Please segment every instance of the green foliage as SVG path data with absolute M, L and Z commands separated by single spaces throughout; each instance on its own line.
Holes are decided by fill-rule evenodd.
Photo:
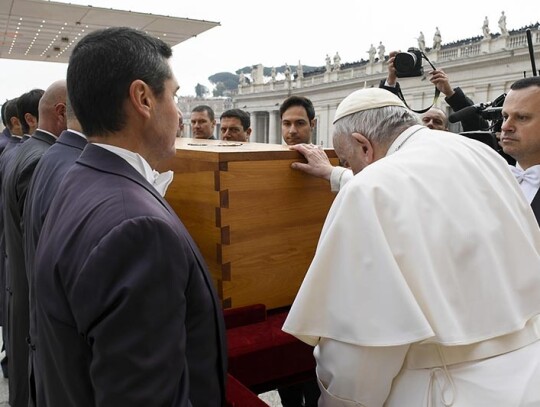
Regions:
M 213 96 L 224 96 L 228 92 L 236 90 L 239 84 L 239 76 L 229 72 L 221 72 L 211 75 L 208 79 L 215 87 L 213 91 Z
M 218 97 L 225 96 L 225 94 L 227 91 L 227 89 L 223 82 L 218 82 L 212 92 L 214 97 Z
M 235 71 L 235 73 L 223 72 L 215 73 L 207 78 L 214 87 L 212 91 L 213 97 L 226 96 L 230 91 L 235 91 L 238 87 L 240 79 L 240 73 L 243 73 L 248 76 L 245 79 L 247 84 L 251 83 L 250 78 L 253 66 L 246 66 Z M 209 89 L 199 83 L 195 89 L 197 97 L 203 97 L 210 92 Z M 320 67 L 315 67 L 303 65 L 304 74 L 317 70 Z M 271 76 L 272 67 L 263 67 L 263 74 L 266 78 Z M 285 65 L 276 67 L 276 73 L 284 73 L 285 69 Z M 292 73 L 296 73 L 297 66 L 293 64 L 290 68 Z
M 195 88 L 195 93 L 197 98 L 204 98 L 208 93 L 209 95 L 209 91 L 207 87 L 199 83 L 198 83 Z

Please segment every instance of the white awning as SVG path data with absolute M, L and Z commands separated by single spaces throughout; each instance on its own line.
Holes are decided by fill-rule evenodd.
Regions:
M 219 25 L 218 22 L 182 18 L 119 10 L 69 4 L 40 0 L 1 0 L 0 5 L 0 58 L 35 61 L 68 62 L 71 51 L 77 41 L 85 35 L 95 30 L 115 26 L 126 26 L 142 30 L 165 41 L 172 47 L 209 29 Z

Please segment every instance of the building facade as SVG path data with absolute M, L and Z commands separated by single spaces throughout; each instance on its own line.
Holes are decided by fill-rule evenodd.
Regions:
M 220 98 L 204 99 L 193 97 L 181 97 L 178 102 L 178 106 L 182 112 L 184 124 L 184 137 L 190 138 L 193 137 L 190 119 L 191 112 L 197 105 L 207 105 L 211 107 L 215 114 L 216 124 L 214 131 L 214 134 L 218 140 L 220 137 L 220 128 L 219 119 L 222 113 L 227 110 L 233 108 L 233 101 L 229 98 Z
M 337 105 L 350 93 L 356 89 L 368 87 L 378 87 L 380 81 L 386 78 L 387 72 L 386 62 L 378 60 L 372 62 L 364 61 L 354 64 L 347 64 L 311 74 L 297 75 L 296 77 L 277 81 L 273 78 L 265 78 L 267 81 L 255 81 L 247 85 L 240 85 L 237 92 L 232 96 L 232 106 L 250 112 L 253 133 L 250 141 L 268 143 L 282 143 L 279 110 L 280 103 L 290 95 L 301 95 L 311 99 L 316 109 L 316 127 L 313 142 L 328 147 L 332 147 L 332 122 Z M 533 76 L 531 59 L 527 39 L 527 27 L 504 34 L 492 34 L 488 38 L 478 37 L 443 45 L 438 49 L 425 50 L 426 55 L 436 68 L 444 70 L 448 75 L 452 86 L 462 88 L 466 95 L 477 103 L 487 103 L 507 92 L 513 82 L 526 76 Z M 407 104 L 414 110 L 419 110 L 430 106 L 434 100 L 435 87 L 429 82 L 427 74 L 421 77 L 403 78 L 399 80 Z M 528 27 L 531 36 L 534 58 L 540 61 L 540 24 Z M 434 104 L 448 113 L 452 112 L 441 96 Z M 459 124 L 451 130 L 459 132 Z

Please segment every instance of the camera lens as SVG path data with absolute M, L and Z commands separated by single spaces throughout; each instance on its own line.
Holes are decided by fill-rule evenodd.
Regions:
M 422 52 L 411 47 L 407 52 L 402 52 L 395 55 L 394 62 L 394 67 L 396 70 L 396 76 L 400 78 L 407 77 L 415 77 L 423 75 L 422 60 Z
M 404 52 L 402 53 L 398 53 L 395 57 L 394 62 L 394 66 L 397 71 L 404 72 L 411 72 L 415 67 L 417 63 L 417 59 L 415 54 L 408 52 Z

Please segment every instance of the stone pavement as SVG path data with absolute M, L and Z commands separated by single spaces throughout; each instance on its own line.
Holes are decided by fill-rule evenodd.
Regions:
M 0 407 L 8 407 L 8 379 L 3 378 L 3 377 L 0 370 Z M 0 360 L 5 356 L 5 352 L 1 352 L 0 355 Z M 1 330 L 1 326 L 0 329 L 0 344 L 1 342 L 1 334 L 2 336 Z
M 8 407 L 8 383 L 7 379 L 3 378 L 0 378 L 0 407 Z
M 282 406 L 279 395 L 277 391 L 271 391 L 269 392 L 260 394 L 259 397 L 261 399 L 267 404 L 272 407 L 282 407 Z M 1 405 L 0 403 L 0 407 L 3 407 L 2 403 Z

